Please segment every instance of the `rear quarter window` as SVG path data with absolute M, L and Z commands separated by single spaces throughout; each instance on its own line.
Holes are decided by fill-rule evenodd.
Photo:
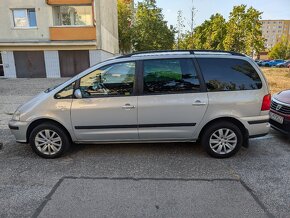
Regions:
M 251 90 L 262 89 L 262 82 L 258 74 L 252 65 L 248 62 L 244 60 L 237 59 L 223 58 L 196 58 L 203 74 L 206 85 L 208 91 L 228 91 Z

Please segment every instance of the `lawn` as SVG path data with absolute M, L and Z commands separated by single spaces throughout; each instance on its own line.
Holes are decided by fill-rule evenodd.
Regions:
M 278 92 L 283 90 L 290 89 L 290 68 L 261 68 L 265 75 L 267 79 L 270 86 L 270 90 L 272 94 L 274 94 Z

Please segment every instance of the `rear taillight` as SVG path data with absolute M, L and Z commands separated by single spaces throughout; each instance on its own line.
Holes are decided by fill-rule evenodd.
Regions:
M 271 94 L 267 94 L 269 95 L 264 96 L 262 104 L 261 111 L 266 111 L 270 110 L 271 102 Z

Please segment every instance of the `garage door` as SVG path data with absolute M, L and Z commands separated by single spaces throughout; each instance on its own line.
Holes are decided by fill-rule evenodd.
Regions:
M 44 59 L 44 53 L 41 51 L 15 51 L 14 54 L 15 63 L 16 67 L 16 73 L 18 78 L 45 78 L 46 76 L 45 64 Z
M 88 67 L 89 69 L 89 51 L 59 51 L 59 56 L 60 66 L 61 76 L 64 77 L 70 77 L 74 76 L 87 69 Z

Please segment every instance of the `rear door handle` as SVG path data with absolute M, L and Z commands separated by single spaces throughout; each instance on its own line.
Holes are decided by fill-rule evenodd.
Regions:
M 203 106 L 207 104 L 204 102 L 199 101 L 201 100 L 197 100 L 191 105 L 196 106 Z
M 126 104 L 123 106 L 122 105 L 122 109 L 128 110 L 135 109 L 135 106 L 134 105 Z

